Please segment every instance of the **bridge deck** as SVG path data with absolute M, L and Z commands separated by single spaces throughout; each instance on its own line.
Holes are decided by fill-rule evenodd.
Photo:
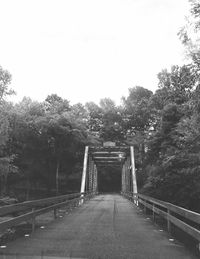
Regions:
M 189 259 L 198 258 L 192 255 L 182 245 L 169 241 L 168 235 L 164 232 L 160 232 L 158 227 L 154 225 L 144 216 L 127 200 L 121 196 L 117 195 L 101 195 L 94 198 L 61 219 L 56 220 L 51 224 L 47 225 L 45 229 L 39 229 L 30 238 L 20 238 L 13 242 L 9 243 L 7 247 L 4 251 L 4 256 L 0 254 L 0 258 L 8 259 L 9 258 L 45 258 L 80 258 L 103 259 L 122 258 L 126 259 L 130 258 L 139 259 L 180 259 Z

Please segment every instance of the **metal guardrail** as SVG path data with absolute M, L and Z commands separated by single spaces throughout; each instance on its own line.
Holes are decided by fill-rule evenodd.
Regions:
M 71 194 L 65 195 L 52 197 L 43 199 L 28 201 L 23 202 L 10 205 L 8 205 L 0 207 L 0 217 L 3 216 L 14 213 L 25 211 L 29 210 L 34 207 L 34 208 L 39 207 L 43 207 L 47 205 L 53 204 L 56 202 L 60 202 L 74 198 L 79 197 L 80 195 L 80 193 L 73 193 L 75 194 Z
M 142 204 L 142 207 L 143 205 L 145 212 L 147 208 L 152 211 L 153 219 L 154 221 L 155 219 L 155 214 L 157 214 L 165 219 L 166 219 L 168 232 L 171 233 L 171 230 L 172 224 L 174 225 L 191 236 L 198 241 L 200 248 L 200 214 L 186 209 L 172 204 L 167 202 L 162 201 L 145 195 L 140 194 L 128 193 L 122 193 L 122 195 L 131 200 L 136 204 L 138 205 Z
M 74 204 L 72 205 L 82 203 L 87 199 L 91 198 L 94 194 L 92 193 L 78 193 L 74 194 L 60 196 L 44 199 L 36 200 L 24 202 L 17 204 L 5 206 L 0 208 L 0 216 L 4 215 L 3 216 L 18 212 L 25 212 L 22 215 L 0 222 L 0 231 L 4 231 L 9 228 L 16 226 L 23 222 L 30 221 L 31 219 L 32 228 L 32 232 L 33 230 L 34 232 L 35 228 L 36 217 L 40 215 L 48 212 L 52 210 L 54 210 L 54 218 L 58 217 L 57 216 L 57 209 L 67 205 Z M 37 208 L 40 207 L 39 209 Z

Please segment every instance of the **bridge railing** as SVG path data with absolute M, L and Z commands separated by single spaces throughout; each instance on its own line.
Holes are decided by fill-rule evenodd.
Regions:
M 167 202 L 162 201 L 145 195 L 140 194 L 128 193 L 122 193 L 125 197 L 129 199 L 138 205 L 142 205 L 145 211 L 145 213 L 147 209 L 151 211 L 152 212 L 153 220 L 155 220 L 155 216 L 156 214 L 160 216 L 166 220 L 167 222 L 167 228 L 169 233 L 171 233 L 172 225 L 173 224 L 174 225 L 191 236 L 196 240 L 198 241 L 199 249 L 200 247 L 200 214 L 186 209 L 172 204 Z
M 71 194 L 59 196 L 43 199 L 24 202 L 12 205 L 8 205 L 6 206 L 0 207 L 0 217 L 4 216 L 19 213 L 24 213 L 7 220 L 3 220 L 0 224 L 0 231 L 5 231 L 5 230 L 13 227 L 18 225 L 23 222 L 30 221 L 31 221 L 32 227 L 32 231 L 36 230 L 35 229 L 36 221 L 36 217 L 40 215 L 48 212 L 53 210 L 54 212 L 54 218 L 58 217 L 57 216 L 57 209 L 58 209 L 65 206 L 71 205 L 75 205 L 83 203 L 86 200 L 90 198 L 95 194 L 93 193 L 74 193 L 76 194 Z
M 70 194 L 66 195 L 58 196 L 47 198 L 36 200 L 27 201 L 10 205 L 8 205 L 0 207 L 0 217 L 10 214 L 16 214 L 16 213 L 29 210 L 33 208 L 43 207 L 49 205 L 67 200 L 79 197 L 80 195 L 80 193 L 73 193 L 75 194 Z

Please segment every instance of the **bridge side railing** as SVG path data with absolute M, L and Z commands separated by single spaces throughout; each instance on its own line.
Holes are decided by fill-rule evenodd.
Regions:
M 152 212 L 153 220 L 155 220 L 155 216 L 156 214 L 166 219 L 168 232 L 171 233 L 172 224 L 174 225 L 191 236 L 198 241 L 199 247 L 200 245 L 200 214 L 186 209 L 172 204 L 171 203 L 162 201 L 145 195 L 140 194 L 128 193 L 122 193 L 122 195 L 134 202 L 137 205 L 142 205 L 145 211 L 148 209 Z
M 74 194 L 70 194 L 58 196 L 47 198 L 35 200 L 27 201 L 10 205 L 8 205 L 0 207 L 0 217 L 10 214 L 21 212 L 29 210 L 33 208 L 43 207 L 49 205 L 67 200 L 68 200 L 79 197 L 80 195 L 80 193 L 72 193 Z
M 24 202 L 12 205 L 10 205 L 4 206 L 0 208 L 0 216 L 3 216 L 10 215 L 14 213 L 24 213 L 20 215 L 7 220 L 3 220 L 0 224 L 0 231 L 5 231 L 5 230 L 13 227 L 18 225 L 23 222 L 30 221 L 32 226 L 32 231 L 36 230 L 35 229 L 36 221 L 36 217 L 40 215 L 48 212 L 53 210 L 54 212 L 54 218 L 58 217 L 57 216 L 57 209 L 69 205 L 73 205 L 82 204 L 85 200 L 89 199 L 94 195 L 96 194 L 93 193 L 74 193 L 76 194 L 71 194 L 59 196 L 43 199 Z

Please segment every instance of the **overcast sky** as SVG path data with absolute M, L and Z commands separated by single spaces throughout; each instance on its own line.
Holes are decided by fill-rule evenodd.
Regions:
M 12 86 L 18 94 L 13 100 L 20 100 L 24 96 L 28 96 L 35 100 L 43 101 L 48 94 L 56 93 L 60 96 L 69 100 L 71 104 L 81 102 L 93 101 L 97 102 L 104 97 L 109 97 L 119 103 L 121 97 L 128 94 L 128 88 L 139 85 L 154 91 L 157 87 L 157 74 L 164 68 L 170 68 L 172 64 L 184 64 L 184 49 L 177 35 L 180 27 L 184 25 L 184 18 L 188 13 L 189 7 L 188 0 L 0 0 L 0 25 L 1 29 L 0 40 L 0 65 L 5 69 L 9 70 L 13 77 Z

